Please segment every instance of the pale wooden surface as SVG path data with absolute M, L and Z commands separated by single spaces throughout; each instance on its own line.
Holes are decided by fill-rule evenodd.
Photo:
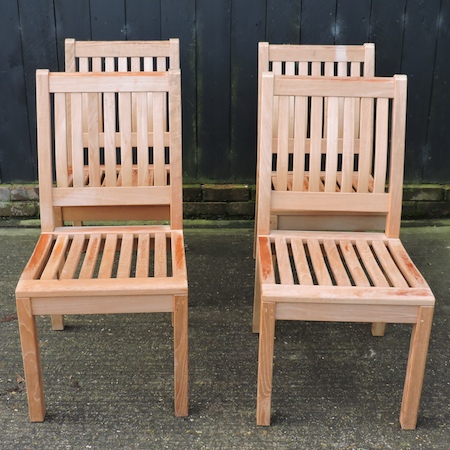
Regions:
M 259 129 L 260 137 L 256 267 L 253 330 L 260 333 L 258 373 L 257 424 L 270 425 L 274 329 L 276 320 L 334 321 L 374 323 L 372 330 L 373 335 L 384 335 L 384 323 L 412 323 L 413 329 L 400 420 L 403 429 L 415 429 L 435 299 L 428 285 L 408 255 L 399 239 L 403 172 L 406 107 L 406 77 L 380 78 L 303 78 L 266 72 L 262 77 L 261 107 Z M 318 222 L 325 218 L 328 229 L 321 231 L 315 225 L 308 230 L 273 230 L 274 213 L 280 217 L 294 215 L 311 215 Z M 373 219 L 382 230 L 375 233 L 370 225 L 358 232 L 343 231 L 342 216 L 350 221 L 365 213 L 365 223 Z M 355 141 L 355 115 L 366 125 L 358 130 L 359 142 Z M 289 112 L 291 103 L 295 108 Z
M 65 326 L 60 320 L 64 314 L 82 314 L 166 312 L 174 314 L 174 362 L 175 414 L 182 417 L 188 414 L 188 333 L 188 286 L 182 227 L 181 112 L 180 69 L 171 69 L 165 72 L 124 74 L 116 73 L 51 73 L 43 69 L 37 72 L 38 145 L 40 194 L 42 232 L 34 251 L 20 278 L 16 291 L 18 313 L 30 415 L 31 421 L 42 421 L 46 418 L 35 319 L 35 315 L 51 315 L 55 326 L 61 329 Z M 138 209 L 137 216 L 169 221 L 169 225 L 121 225 L 123 219 L 133 217 L 129 210 L 135 205 Z M 75 217 L 81 223 L 94 217 L 115 220 L 118 225 L 90 226 L 68 226 L 69 217 Z M 133 116 L 133 97 L 139 114 Z M 149 133 L 149 110 L 152 118 L 153 127 Z M 53 183 L 52 171 L 56 171 L 56 183 Z M 71 212 L 65 217 L 65 207 Z

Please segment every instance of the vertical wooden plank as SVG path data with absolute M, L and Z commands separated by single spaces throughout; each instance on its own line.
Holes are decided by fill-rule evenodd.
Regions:
M 116 158 L 115 132 L 116 128 L 115 97 L 115 93 L 104 93 L 104 133 L 105 173 L 105 186 L 115 186 L 117 177 L 116 168 L 117 163 Z
M 341 192 L 352 192 L 352 186 L 354 163 L 355 126 L 355 101 L 351 98 L 345 98 L 344 105 L 343 147 L 342 176 Z
M 131 126 L 131 97 L 130 93 L 119 93 L 119 107 L 120 139 L 121 149 L 120 153 L 121 157 L 121 163 L 122 185 L 125 186 L 132 186 L 132 159 Z
M 302 1 L 300 35 L 300 43 L 304 44 L 333 45 L 335 42 L 336 26 L 336 8 L 337 0 L 316 0 L 312 1 Z
M 165 93 L 153 93 L 153 131 L 154 135 L 153 148 L 154 176 L 154 186 L 162 186 L 167 184 L 167 177 L 166 177 L 164 164 L 165 160 L 164 135 L 165 116 L 164 111 L 164 103 Z
M 289 102 L 290 98 L 287 96 L 282 96 L 279 100 L 278 122 L 277 127 L 278 131 L 277 150 L 277 164 L 276 171 L 277 175 L 276 190 L 283 191 L 287 190 L 288 173 L 289 151 Z
M 149 186 L 149 155 L 148 132 L 147 103 L 147 93 L 137 93 L 135 99 L 136 97 L 137 139 L 137 154 L 138 176 L 138 186 Z
M 23 51 L 17 1 L 13 0 L 6 0 L 2 2 L 0 18 L 0 39 L 2 43 L 0 47 L 0 83 L 2 94 L 2 103 L 5 107 L 0 108 L 0 139 L 1 143 L 0 150 L 0 182 L 11 182 L 19 180 L 31 181 L 36 179 L 36 158 L 33 152 L 32 143 L 35 139 L 35 131 L 30 135 L 30 129 L 29 116 L 36 117 L 35 102 L 27 103 L 26 81 L 24 71 Z
M 231 141 L 230 145 L 231 167 L 231 174 L 242 182 L 253 182 L 255 175 L 255 166 L 257 126 L 257 50 L 258 42 L 264 40 L 265 4 L 257 0 L 250 0 L 243 2 L 233 0 L 231 14 L 231 108 L 230 112 L 231 122 Z
M 257 216 L 257 235 L 268 234 L 270 231 L 270 206 L 272 159 L 272 146 L 273 128 L 272 124 L 273 108 L 273 92 L 274 78 L 273 74 L 265 73 L 262 78 L 261 103 L 261 115 L 258 132 L 260 145 L 259 152 L 258 178 L 259 182 L 258 189 L 258 207 L 256 212 Z
M 403 50 L 400 73 L 406 73 L 409 79 L 408 90 L 408 115 L 407 119 L 408 125 L 406 139 L 406 146 L 408 150 L 408 157 L 405 162 L 405 177 L 408 182 L 422 182 L 422 176 L 424 153 L 424 148 L 426 147 L 431 98 L 436 45 L 439 9 L 442 2 L 438 0 L 428 0 L 430 1 L 407 2 L 406 9 Z
M 222 182 L 230 177 L 230 114 L 230 20 L 231 0 L 197 0 L 196 4 L 197 44 L 197 82 L 198 86 L 197 107 L 197 117 L 199 168 L 198 173 L 199 177 Z
M 266 40 L 272 44 L 298 44 L 300 41 L 300 24 L 301 2 L 294 0 L 268 0 L 267 3 L 266 30 Z
M 124 0 L 109 0 L 107 4 L 105 4 L 104 0 L 90 0 L 90 15 L 92 35 L 92 40 L 126 40 L 125 4 Z
M 307 97 L 296 97 L 294 105 L 294 145 L 293 168 L 293 185 L 292 189 L 295 191 L 302 191 L 304 187 L 305 159 L 305 149 L 307 134 Z
M 169 112 L 169 125 L 171 138 L 170 147 L 170 170 L 171 202 L 170 215 L 171 229 L 181 230 L 183 225 L 183 210 L 182 187 L 182 145 L 181 134 L 182 130 L 181 123 L 181 77 L 180 70 L 172 69 L 170 73 Z
M 82 187 L 84 184 L 84 155 L 82 136 L 83 128 L 79 125 L 83 123 L 82 104 L 82 94 L 71 94 L 70 102 L 71 104 L 72 138 L 72 158 L 73 180 L 73 187 Z
M 98 116 L 99 106 L 98 102 L 99 98 L 97 93 L 87 93 L 88 107 L 88 154 L 89 176 L 89 186 L 97 187 L 100 186 L 100 166 L 99 131 L 99 114 Z
M 54 3 L 54 10 L 56 26 L 56 35 L 58 47 L 58 52 L 59 70 L 64 71 L 64 58 L 65 60 L 64 42 L 65 38 L 73 38 L 77 40 L 91 40 L 91 34 L 90 15 L 89 4 L 90 0 L 79 0 L 75 1 L 71 0 L 59 0 Z
M 62 93 L 54 94 L 55 122 L 55 155 L 56 177 L 57 187 L 69 187 L 68 177 L 67 130 L 66 117 L 66 94 Z
M 175 38 L 179 38 L 180 61 L 182 74 L 183 92 L 182 114 L 183 118 L 182 124 L 183 160 L 183 173 L 185 182 L 197 180 L 197 166 L 198 162 L 197 145 L 197 87 L 196 72 L 197 68 L 196 37 L 196 0 L 186 0 L 182 2 L 178 0 L 165 0 L 161 5 L 161 14 L 162 22 L 161 37 L 164 39 Z
M 369 36 L 371 7 L 372 1 L 370 0 L 358 0 L 358 2 L 351 2 L 353 3 L 338 1 L 337 3 L 336 14 L 336 31 L 335 44 L 349 45 L 354 44 L 361 44 L 368 41 Z
M 327 144 L 326 155 L 325 178 L 325 192 L 334 192 L 336 189 L 337 177 L 336 179 L 338 163 L 338 142 L 339 120 L 339 99 L 335 97 L 328 98 L 327 123 Z
M 161 39 L 161 0 L 133 0 L 133 1 L 124 1 L 125 8 L 126 26 L 126 36 L 127 40 L 157 40 Z
M 323 108 L 323 97 L 311 97 L 311 109 L 310 140 L 311 144 L 310 148 L 309 177 L 309 192 L 319 192 L 321 161 L 321 152 L 322 130 Z
M 431 103 L 425 156 L 423 159 L 423 182 L 427 183 L 432 182 L 448 183 L 450 179 L 448 165 L 448 150 L 450 147 L 450 133 L 448 133 L 448 117 L 450 117 L 450 92 L 448 88 L 448 80 L 450 80 L 450 58 L 448 57 L 450 46 L 450 29 L 447 25 L 450 20 L 450 2 L 441 2 L 441 10 L 438 20 L 439 22 L 438 29 L 436 55 L 434 66 Z
M 377 76 L 390 76 L 401 72 L 401 67 L 405 21 L 405 8 L 408 0 L 399 0 L 394 2 L 390 0 L 378 0 L 372 2 L 372 7 L 370 25 L 371 35 L 369 40 L 376 43 L 375 63 Z
M 365 193 L 369 192 L 369 181 L 372 170 L 373 146 L 373 119 L 374 115 L 373 106 L 374 102 L 373 99 L 365 98 L 361 100 L 360 129 L 360 144 L 358 170 L 358 182 L 357 191 L 361 193 Z
M 383 193 L 385 192 L 387 161 L 388 130 L 389 108 L 389 103 L 388 99 L 377 99 L 376 112 L 375 145 L 375 156 L 374 179 L 374 193 Z
M 33 158 L 32 167 L 35 167 L 36 151 L 36 141 L 35 137 L 36 123 L 36 112 L 33 106 L 35 102 L 35 73 L 37 68 L 47 68 L 52 71 L 57 70 L 58 66 L 56 40 L 54 13 L 53 11 L 54 7 L 52 0 L 17 0 L 19 10 L 22 47 L 27 100 L 28 104 L 28 122 L 30 130 L 32 158 Z M 21 160 L 21 165 L 25 162 Z
M 55 221 L 52 200 L 52 189 L 53 185 L 52 180 L 53 171 L 52 166 L 51 110 L 49 89 L 48 82 L 48 70 L 38 70 L 36 73 L 36 97 L 37 119 L 37 137 L 39 157 L 39 164 L 38 168 L 39 176 L 40 214 L 42 231 L 53 231 L 55 226 Z
M 85 254 L 84 260 L 79 275 L 79 279 L 91 279 L 93 276 L 100 248 L 101 241 L 102 239 L 100 234 L 92 234 L 89 238 L 88 245 Z

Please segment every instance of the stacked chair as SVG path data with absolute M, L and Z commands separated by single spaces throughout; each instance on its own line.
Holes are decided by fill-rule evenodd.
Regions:
M 50 73 L 46 70 L 37 70 L 36 87 L 41 233 L 34 251 L 20 278 L 16 291 L 17 308 L 30 416 L 32 422 L 44 421 L 45 407 L 35 316 L 42 315 L 87 314 L 168 312 L 173 314 L 174 352 L 175 416 L 188 415 L 188 289 L 182 221 L 181 114 L 181 78 L 179 69 L 171 69 L 165 64 L 156 72 L 152 59 L 152 71 L 123 73 L 114 71 L 85 73 Z M 145 68 L 147 57 L 131 53 L 131 70 L 135 65 L 133 57 Z M 108 66 L 111 55 L 107 54 L 101 64 Z M 118 63 L 130 61 L 122 52 Z M 124 220 L 142 221 L 135 225 L 125 224 Z M 99 69 L 94 58 L 91 69 Z M 101 221 L 99 226 L 91 221 Z M 168 219 L 169 225 L 161 224 Z
M 399 239 L 403 174 L 406 109 L 406 76 L 398 75 L 391 78 L 353 78 L 281 75 L 265 72 L 262 76 L 259 131 L 258 193 L 254 329 L 259 331 L 257 406 L 257 425 L 270 425 L 275 320 L 399 323 L 412 323 L 412 335 L 400 419 L 402 429 L 413 429 L 416 425 L 421 390 L 434 307 L 434 297 L 426 282 L 412 262 Z M 300 216 L 306 224 L 319 225 L 297 229 L 271 229 L 271 216 Z M 358 221 L 358 231 L 354 231 L 354 221 Z M 373 231 L 382 222 L 382 230 Z

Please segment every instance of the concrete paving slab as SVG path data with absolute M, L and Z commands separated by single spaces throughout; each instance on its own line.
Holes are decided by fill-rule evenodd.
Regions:
M 250 223 L 239 228 L 192 228 L 185 231 L 190 289 L 189 327 L 190 347 L 190 416 L 182 419 L 173 417 L 172 330 L 168 314 L 68 316 L 65 332 L 51 332 L 49 317 L 38 318 L 38 324 L 47 408 L 46 422 L 39 424 L 29 424 L 15 306 L 14 289 L 21 271 L 30 255 L 39 233 L 36 229 L 0 228 L 0 449 L 245 449 L 448 449 L 450 440 L 449 314 L 450 310 L 450 222 L 407 222 L 402 230 L 403 242 L 435 293 L 437 302 L 418 424 L 416 431 L 401 431 L 398 420 L 411 327 L 404 325 L 389 325 L 384 338 L 372 338 L 369 325 L 353 324 L 279 322 L 276 331 L 272 427 L 264 428 L 255 426 L 257 349 L 258 337 L 251 332 L 254 261 L 252 257 L 253 229 Z

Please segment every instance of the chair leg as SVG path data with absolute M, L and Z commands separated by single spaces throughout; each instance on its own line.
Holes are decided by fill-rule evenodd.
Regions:
M 375 322 L 377 323 L 373 323 L 372 326 L 371 331 L 373 336 L 384 336 L 386 327 L 386 323 L 382 322 Z
M 402 429 L 415 429 L 416 427 L 419 406 L 425 369 L 434 308 L 432 307 L 421 307 L 419 311 L 417 323 L 413 325 L 404 389 L 400 415 L 400 422 Z
M 261 292 L 260 281 L 259 268 L 258 259 L 256 259 L 255 268 L 255 280 L 254 295 L 253 314 L 252 331 L 255 333 L 259 333 L 260 325 L 260 321 L 261 299 Z
M 175 296 L 174 301 L 173 323 L 174 333 L 174 384 L 175 392 L 174 396 L 175 402 L 175 416 L 180 417 L 188 416 L 188 301 L 187 296 Z
M 273 365 L 274 344 L 275 324 L 275 311 L 276 307 L 275 303 L 262 303 L 261 308 L 261 323 L 259 341 L 258 370 L 257 397 L 257 425 L 270 426 L 271 397 L 272 393 Z
M 32 313 L 31 299 L 27 298 L 18 298 L 16 301 L 20 336 L 25 377 L 30 419 L 31 422 L 43 422 L 45 417 L 45 405 L 38 343 L 37 330 L 35 318 Z
M 52 330 L 59 331 L 65 330 L 64 329 L 65 325 L 64 320 L 64 315 L 51 315 L 51 320 Z

